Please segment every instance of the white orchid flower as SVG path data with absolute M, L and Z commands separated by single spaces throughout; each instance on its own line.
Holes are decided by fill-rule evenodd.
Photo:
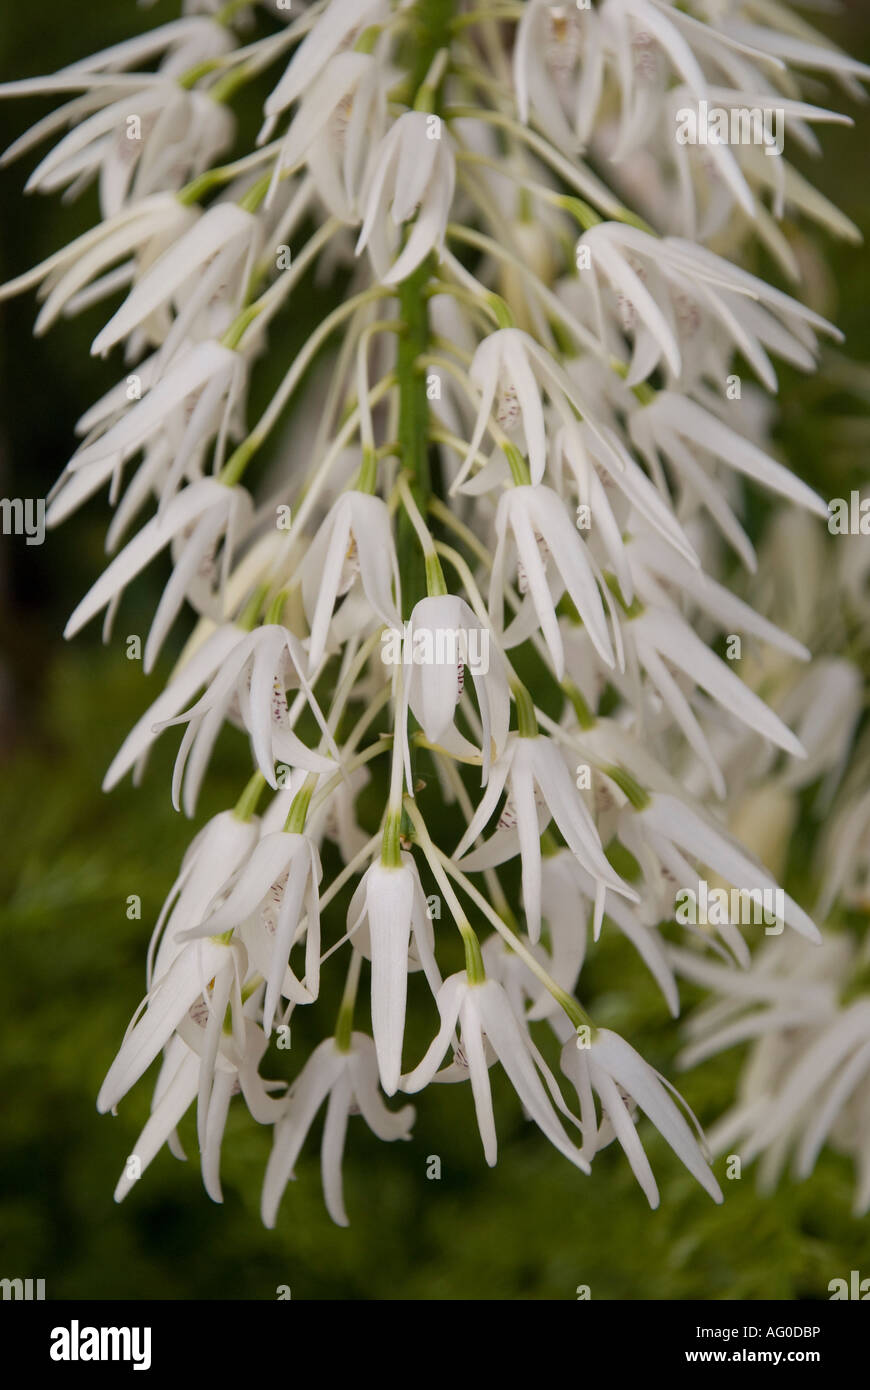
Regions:
M 162 550 L 184 534 L 185 545 L 158 606 L 146 644 L 145 665 L 149 670 L 187 594 L 191 595 L 202 609 L 210 608 L 220 617 L 220 591 L 239 533 L 243 533 L 253 511 L 249 495 L 241 487 L 229 488 L 212 479 L 201 479 L 188 486 L 169 503 L 164 512 L 151 519 L 128 545 L 119 553 L 75 609 L 65 628 L 65 636 L 72 637 L 108 604 L 113 607 L 125 587 Z M 222 559 L 217 591 L 214 587 L 211 568 L 215 551 L 222 541 Z
M 284 171 L 296 169 L 304 163 L 313 179 L 318 194 L 332 214 L 349 223 L 359 221 L 359 200 L 373 148 L 383 136 L 386 117 L 381 66 L 373 55 L 351 51 L 335 54 L 304 94 L 282 144 L 274 175 L 276 181 Z
M 199 1000 L 205 1002 L 211 1015 L 219 1020 L 213 1042 L 216 1050 L 226 1008 L 233 1000 L 233 1026 L 237 1031 L 241 1014 L 240 987 L 246 968 L 246 953 L 239 942 L 228 944 L 206 939 L 190 942 L 180 950 L 164 973 L 155 979 L 144 1002 L 144 1011 L 130 1030 L 109 1070 L 98 1095 L 97 1105 L 101 1113 L 112 1110 L 144 1073 Z M 212 995 L 216 1001 L 213 1009 L 209 1002 Z M 218 1013 L 217 1001 L 224 1001 Z
M 275 1126 L 275 1140 L 267 1166 L 262 1195 L 261 1212 L 265 1227 L 274 1228 L 281 1199 L 317 1110 L 329 1097 L 320 1154 L 325 1203 L 333 1222 L 344 1227 L 349 1224 L 342 1193 L 341 1167 L 348 1117 L 356 1107 L 372 1131 L 383 1141 L 409 1140 L 415 1109 L 409 1104 L 394 1112 L 387 1109 L 378 1091 L 378 1074 L 374 1045 L 369 1037 L 354 1031 L 347 1051 L 340 1048 L 335 1039 L 328 1038 L 315 1049 L 290 1091 L 283 1116 Z
M 574 991 L 586 956 L 589 915 L 591 910 L 593 940 L 598 938 L 601 924 L 594 914 L 608 917 L 631 943 L 657 983 L 673 1017 L 677 1016 L 680 1010 L 677 986 L 664 944 L 654 928 L 643 923 L 625 898 L 607 889 L 602 903 L 598 901 L 596 881 L 569 850 L 560 850 L 542 861 L 541 915 L 548 925 L 551 945 L 551 976 L 569 993 Z M 551 1017 L 559 1006 L 549 993 L 539 985 L 529 1020 Z
M 226 285 L 236 286 L 227 297 L 232 310 L 238 312 L 254 259 L 259 251 L 263 232 L 259 220 L 251 213 L 233 203 L 218 203 L 204 212 L 194 224 L 143 272 L 121 307 L 97 336 L 92 346 L 93 355 L 106 355 L 113 346 L 125 339 L 167 303 L 180 298 L 182 309 L 173 323 L 172 332 L 175 341 L 183 340 L 197 312 Z M 193 282 L 197 290 L 186 300 L 179 296 Z
M 243 641 L 247 635 L 243 628 L 231 623 L 220 625 L 181 668 L 132 729 L 112 761 L 103 781 L 103 790 L 111 790 L 132 767 L 136 784 L 140 781 L 149 751 L 159 734 L 159 728 L 176 716 L 199 689 L 214 677 L 233 648 Z
M 327 9 L 318 16 L 317 21 L 300 44 L 278 84 L 267 99 L 264 108 L 268 130 L 275 118 L 301 97 L 318 78 L 333 56 L 348 45 L 350 38 L 363 28 L 376 23 L 379 16 L 388 10 L 384 0 L 333 0 Z
M 401 722 L 408 789 L 412 790 L 407 722 L 408 708 L 415 715 L 428 741 L 454 754 L 475 756 L 479 750 L 455 728 L 454 717 L 463 693 L 466 673 L 471 675 L 479 704 L 482 729 L 481 752 L 484 785 L 488 779 L 493 753 L 497 758 L 504 749 L 509 727 L 510 693 L 502 655 L 469 605 L 457 595 L 441 595 L 424 598 L 415 605 L 402 636 L 402 660 L 408 648 L 410 659 L 404 670 Z
M 633 646 L 637 659 L 668 711 L 708 770 L 717 795 L 723 799 L 726 793 L 725 778 L 717 764 L 701 725 L 670 667 L 675 667 L 688 681 L 702 689 L 731 715 L 740 720 L 770 742 L 797 758 L 805 759 L 806 753 L 800 741 L 777 714 L 756 695 L 743 680 L 702 641 L 678 613 L 648 607 L 624 627 L 624 639 Z
M 742 848 L 734 838 L 698 810 L 666 793 L 654 793 L 645 808 L 635 811 L 626 810 L 620 825 L 620 839 L 638 856 L 642 869 L 651 854 L 673 877 L 677 885 L 686 888 L 697 885 L 698 875 L 691 868 L 686 856 L 701 863 L 738 889 L 782 892 L 770 874 Z M 783 893 L 784 922 L 810 941 L 820 942 L 820 932 L 805 911 L 787 894 Z
M 585 545 L 568 515 L 559 495 L 545 485 L 512 487 L 499 500 L 495 524 L 498 538 L 490 585 L 490 614 L 497 631 L 504 631 L 504 590 L 509 538 L 513 542 L 528 590 L 528 602 L 536 615 L 558 677 L 564 675 L 564 650 L 555 609 L 559 596 L 567 591 L 587 629 L 597 652 L 606 665 L 613 667 L 614 657 L 603 603 Z M 512 630 L 510 625 L 504 633 L 505 646 L 511 646 Z
M 295 1003 L 311 1003 L 318 997 L 320 969 L 320 921 L 317 890 L 322 874 L 319 855 L 313 842 L 304 834 L 282 831 L 264 835 L 254 848 L 247 863 L 242 866 L 223 901 L 198 926 L 187 931 L 187 938 L 213 937 L 244 926 L 253 916 L 250 958 L 257 966 L 266 965 L 262 972 L 266 981 L 263 1021 L 266 1036 L 270 1037 L 281 994 Z M 305 930 L 305 973 L 301 982 L 287 963 L 304 914 L 307 924 Z M 261 961 L 263 944 L 268 944 L 268 962 Z
M 276 762 L 315 772 L 333 772 L 338 764 L 306 746 L 291 728 L 286 692 L 291 686 L 301 691 L 336 755 L 337 749 L 304 672 L 305 660 L 300 641 L 278 624 L 266 624 L 247 635 L 226 654 L 218 672 L 201 698 L 189 710 L 162 721 L 160 729 L 182 723 L 187 725 L 173 776 L 173 801 L 178 807 L 183 784 L 185 813 L 192 814 L 212 748 L 226 717 L 236 720 L 248 733 L 258 768 L 269 785 L 277 790 Z
M 33 329 L 38 335 L 46 332 L 83 290 L 97 282 L 121 259 L 134 254 L 146 261 L 159 253 L 196 217 L 193 210 L 182 205 L 176 197 L 167 193 L 156 193 L 120 211 L 113 217 L 85 233 L 30 271 L 0 286 L 0 301 L 41 285 L 45 301 Z
M 211 818 L 196 835 L 187 850 L 179 872 L 163 904 L 151 940 L 148 956 L 147 984 L 150 989 L 155 981 L 163 976 L 184 947 L 183 934 L 201 923 L 218 895 L 227 887 L 236 871 L 247 861 L 258 839 L 260 827 L 256 817 L 244 821 L 232 811 L 225 811 Z
M 257 1070 L 267 1046 L 265 1035 L 250 1018 L 245 1018 L 244 1046 L 240 1051 L 233 1036 L 223 1035 L 220 1040 L 211 1085 L 206 1097 L 200 1125 L 203 1184 L 212 1200 L 219 1203 L 223 1200 L 220 1178 L 221 1146 L 231 1101 L 234 1095 L 241 1093 L 250 1114 L 261 1124 L 274 1124 L 284 1109 L 283 1099 L 269 1093 L 285 1087 L 283 1082 L 263 1082 Z M 168 1144 L 177 1157 L 185 1157 L 175 1128 L 200 1093 L 202 1053 L 178 1034 L 167 1046 L 152 1100 L 151 1114 L 134 1146 L 135 1166 L 128 1161 L 114 1192 L 114 1200 L 121 1203 L 164 1144 Z M 204 1008 L 196 1008 L 193 1026 L 205 1039 L 207 1012 Z
M 748 1043 L 737 1099 L 713 1133 L 759 1161 L 769 1186 L 791 1156 L 803 1176 L 827 1143 L 856 1163 L 856 1211 L 870 1207 L 870 1006 L 862 999 L 869 956 L 853 925 L 870 900 L 870 740 L 864 734 L 869 503 L 847 479 L 845 452 L 862 422 L 840 423 L 813 480 L 833 468 L 851 497 L 826 500 L 784 456 L 795 431 L 778 429 L 777 365 L 821 375 L 812 406 L 834 419 L 841 396 L 867 394 L 860 369 L 822 355 L 823 339 L 841 337 L 820 313 L 744 268 L 768 260 L 814 305 L 828 282 L 805 219 L 855 244 L 859 230 L 799 172 L 790 152 L 820 154 L 829 110 L 820 78 L 859 98 L 870 73 L 776 0 L 535 0 L 499 6 L 417 0 L 179 0 L 183 16 L 43 77 L 0 85 L 0 93 L 60 101 L 0 159 L 35 154 L 27 189 L 91 201 L 98 225 L 0 289 L 0 301 L 33 288 L 40 303 L 35 332 L 94 309 L 93 355 L 119 354 L 125 376 L 78 415 L 75 448 L 40 513 L 28 499 L 3 499 L 3 525 L 33 543 L 91 499 L 107 494 L 106 568 L 68 620 L 69 637 L 99 614 L 107 641 L 128 585 L 166 551 L 168 577 L 141 654 L 150 673 L 184 608 L 194 623 L 177 665 L 113 757 L 103 785 L 141 777 L 159 733 L 181 724 L 171 799 L 192 818 L 225 723 L 250 769 L 193 840 L 150 935 L 145 996 L 98 1096 L 108 1110 L 163 1056 L 149 1115 L 115 1195 L 121 1200 L 163 1145 L 183 1157 L 177 1127 L 194 1106 L 204 1188 L 221 1201 L 221 1148 L 233 1096 L 275 1134 L 260 1209 L 271 1227 L 316 1111 L 327 1103 L 320 1162 L 328 1211 L 346 1225 L 340 1168 L 349 1116 L 360 1112 L 381 1139 L 409 1139 L 413 1109 L 387 1110 L 383 1095 L 469 1081 L 487 1163 L 498 1151 L 489 1070 L 500 1060 L 529 1119 L 582 1171 L 616 1137 L 652 1206 L 659 1194 L 634 1121 L 644 1111 L 707 1193 L 722 1200 L 705 1154 L 663 1078 L 584 1009 L 603 931 L 628 939 L 676 1018 L 681 975 L 711 997 L 685 1027 L 684 1064 Z M 403 1076 L 405 1034 L 432 992 L 440 1028 L 419 1065 Z M 290 1090 L 258 1074 L 272 1036 L 283 1051 L 292 1018 L 298 1078 Z M 336 1033 L 310 1052 L 308 1025 L 340 990 Z M 538 1024 L 580 1096 L 577 1116 L 538 1046 Z M 270 72 L 259 138 L 236 115 Z M 766 930 L 754 939 L 724 907 L 722 883 Z M 798 875 L 786 851 L 804 805 Z M 466 970 L 441 978 L 452 948 L 463 946 Z M 696 913 L 710 879 L 718 911 Z
M 414 110 L 401 115 L 378 145 L 362 198 L 364 213 L 362 229 L 357 244 L 357 255 L 367 247 L 376 273 L 384 285 L 398 284 L 409 276 L 433 250 L 441 254 L 455 188 L 455 162 L 449 136 L 439 117 Z M 406 244 L 393 260 L 399 227 L 412 221 Z
M 477 1119 L 486 1161 L 490 1167 L 497 1162 L 497 1141 L 488 1071 L 487 1043 L 502 1066 L 529 1116 L 558 1150 L 582 1171 L 589 1172 L 588 1164 L 578 1149 L 568 1140 L 558 1120 L 551 1100 L 536 1070 L 536 1057 L 527 1034 L 515 1015 L 503 987 L 492 978 L 473 985 L 463 972 L 451 976 L 444 982 L 436 1000 L 441 1018 L 439 1031 L 419 1065 L 401 1081 L 402 1090 L 412 1094 L 434 1080 L 458 1023 L 464 1060 L 471 1084 Z
M 630 421 L 631 437 L 645 454 L 651 446 L 657 449 L 680 471 L 686 466 L 691 482 L 699 480 L 699 469 L 691 467 L 691 449 L 697 449 L 724 463 L 750 479 L 820 516 L 827 516 L 827 506 L 823 499 L 786 468 L 771 458 L 754 444 L 688 398 L 667 391 L 658 393 L 654 401 L 633 414 Z M 713 483 L 711 479 L 707 485 L 712 491 Z
M 475 870 L 504 862 L 519 852 L 522 860 L 523 903 L 531 941 L 539 940 L 541 921 L 541 866 L 540 833 L 553 818 L 571 850 L 596 882 L 601 901 L 606 887 L 634 901 L 638 895 L 613 871 L 602 849 L 596 827 L 577 790 L 561 754 L 550 739 L 542 736 L 527 738 L 510 735 L 504 755 L 494 763 L 487 789 L 453 856 L 469 869 Z M 481 847 L 468 853 L 470 846 L 487 825 L 506 786 L 510 795 L 496 831 Z
M 310 625 L 309 674 L 318 667 L 324 655 L 336 600 L 348 592 L 358 573 L 368 603 L 376 616 L 384 623 L 396 628 L 402 626 L 397 606 L 399 588 L 398 566 L 387 507 L 381 499 L 355 490 L 339 497 L 321 526 L 306 555 L 302 576 L 302 595 L 306 618 Z
M 118 464 L 153 441 L 164 437 L 174 445 L 172 463 L 161 495 L 164 505 L 185 474 L 200 465 L 204 450 L 214 437 L 226 431 L 232 411 L 245 382 L 246 364 L 243 356 L 215 341 L 206 341 L 191 346 L 173 359 L 167 371 L 115 423 L 93 440 L 85 442 L 69 462 L 70 471 L 77 471 L 112 458 Z
M 354 948 L 371 961 L 371 1007 L 373 1032 L 381 1085 L 387 1095 L 393 1095 L 398 1088 L 405 1023 L 408 973 L 422 968 L 433 994 L 437 994 L 442 982 L 434 956 L 434 934 L 417 868 L 411 855 L 403 852 L 401 864 L 394 867 L 375 861 L 365 873 L 351 900 L 346 917 Z
M 633 1107 L 637 1106 L 646 1114 L 687 1169 L 717 1203 L 723 1202 L 723 1195 L 700 1145 L 683 1115 L 669 1094 L 661 1076 L 620 1036 L 608 1029 L 595 1029 L 588 1047 L 581 1045 L 581 1039 L 573 1036 L 564 1045 L 561 1056 L 562 1070 L 575 1087 L 580 1103 L 583 1132 L 583 1154 L 590 1160 L 601 1145 L 614 1137 L 618 1140 L 651 1207 L 656 1208 L 659 1203 L 658 1189 L 635 1126 Z M 610 1126 L 610 1135 L 596 1117 L 593 1092 L 598 1094 L 603 1114 Z
M 29 177 L 27 189 L 47 193 L 68 186 L 68 196 L 76 196 L 98 179 L 101 212 L 105 220 L 153 193 L 181 188 L 184 183 L 209 168 L 231 144 L 237 127 L 233 113 L 200 91 L 188 89 L 177 81 L 198 64 L 220 58 L 233 44 L 228 28 L 200 18 L 162 26 L 142 39 L 114 46 L 86 62 L 72 65 L 53 76 L 0 85 L 0 95 L 50 94 L 81 90 L 86 93 L 38 123 L 6 152 L 3 160 L 7 163 L 68 124 L 71 128 Z M 163 53 L 158 72 L 129 75 L 122 70 L 139 61 L 147 62 Z M 115 84 L 106 75 L 119 73 Z

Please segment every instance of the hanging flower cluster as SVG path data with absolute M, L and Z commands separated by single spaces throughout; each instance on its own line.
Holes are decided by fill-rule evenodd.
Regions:
M 733 558 L 754 575 L 759 561 L 742 519 L 747 486 L 814 535 L 828 505 L 773 455 L 764 392 L 776 391 L 776 358 L 810 372 L 832 324 L 739 265 L 745 243 L 757 237 L 793 282 L 799 265 L 781 219 L 803 217 L 849 237 L 855 230 L 788 162 L 773 116 L 797 148 L 816 149 L 815 123 L 843 119 L 802 99 L 805 72 L 830 77 L 851 93 L 870 75 L 781 4 L 665 0 L 321 0 L 309 5 L 186 3 L 185 16 L 39 80 L 6 84 L 0 95 L 54 94 L 64 102 L 7 151 L 6 160 L 54 142 L 26 185 L 41 192 L 98 190 L 100 223 L 0 293 L 39 290 L 38 331 L 106 300 L 114 306 L 91 351 L 118 356 L 121 382 L 79 420 L 80 442 L 49 498 L 52 526 L 107 487 L 113 508 L 106 569 L 70 616 L 68 637 L 103 613 L 106 638 L 128 585 L 163 551 L 172 567 L 143 650 L 150 671 L 186 605 L 199 619 L 167 685 L 118 750 L 103 786 L 140 775 L 159 736 L 177 740 L 172 802 L 191 817 L 224 723 L 247 735 L 254 773 L 236 802 L 196 834 L 152 935 L 144 997 L 97 1098 L 112 1111 L 160 1056 L 151 1114 L 115 1193 L 119 1201 L 193 1108 L 207 1193 L 219 1202 L 221 1139 L 234 1095 L 275 1135 L 262 1189 L 262 1220 L 271 1226 L 320 1107 L 324 1197 L 333 1220 L 346 1225 L 340 1167 L 351 1114 L 388 1142 L 411 1137 L 414 1095 L 431 1082 L 469 1082 L 486 1162 L 498 1155 L 489 1069 L 502 1066 L 528 1117 L 581 1173 L 616 1138 L 652 1206 L 659 1194 L 641 1139 L 644 1115 L 715 1202 L 722 1199 L 705 1140 L 668 1081 L 581 1005 L 583 960 L 604 929 L 628 937 L 676 1017 L 680 973 L 764 1014 L 730 1027 L 720 1004 L 697 1030 L 694 1054 L 778 1026 L 810 1036 L 764 1055 L 727 1133 L 751 1131 L 753 1153 L 793 1131 L 815 1085 L 826 1097 L 799 1142 L 805 1170 L 845 1104 L 863 1165 L 861 1206 L 870 1203 L 870 1027 L 866 1000 L 840 1011 L 834 986 L 842 956 L 777 881 L 738 802 L 783 796 L 841 767 L 862 701 L 856 669 L 832 655 L 813 664 L 804 637 L 722 583 Z M 707 877 L 745 893 L 777 894 L 776 934 L 751 965 L 753 931 L 731 920 L 674 929 L 675 897 Z M 302 322 L 311 276 L 342 287 L 340 302 L 291 353 L 272 397 L 252 425 L 247 399 L 280 324 Z M 338 1020 L 287 1085 L 262 1074 L 297 1010 L 314 1012 L 327 971 L 343 980 Z M 840 893 L 867 894 L 870 810 L 861 788 L 843 810 L 849 854 L 831 854 L 823 914 Z M 744 143 L 684 142 L 676 133 L 708 107 L 755 110 Z M 256 148 L 239 154 L 233 105 L 252 81 L 272 77 Z M 410 1009 L 432 1039 L 421 1059 L 404 1041 Z M 759 385 L 735 376 L 738 354 Z

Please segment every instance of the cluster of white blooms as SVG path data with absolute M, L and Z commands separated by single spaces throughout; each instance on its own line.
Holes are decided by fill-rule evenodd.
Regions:
M 748 664 L 747 677 L 797 729 L 808 756 L 777 762 L 756 736 L 737 735 L 723 752 L 728 770 L 730 827 L 736 835 L 752 842 L 772 871 L 782 866 L 800 813 L 798 797 L 814 787 L 810 816 L 822 826 L 811 877 L 818 885 L 816 917 L 828 924 L 820 947 L 793 936 L 770 941 L 750 959 L 744 942 L 738 941 L 740 969 L 677 947 L 669 952 L 672 968 L 718 997 L 690 1018 L 681 1065 L 692 1066 L 723 1050 L 753 1040 L 734 1107 L 712 1128 L 708 1139 L 714 1153 L 734 1152 L 747 1161 L 761 1155 L 759 1179 L 769 1189 L 792 1158 L 796 1177 L 807 1177 L 826 1141 L 855 1161 L 855 1216 L 870 1211 L 870 939 L 860 928 L 870 908 L 870 740 L 862 720 L 870 675 L 870 555 L 861 532 L 831 539 L 804 514 L 793 512 L 776 517 L 763 548 L 755 584 L 771 613 L 812 646 L 816 657 L 808 668 L 770 649 Z
M 500 1064 L 528 1117 L 587 1173 L 596 1152 L 615 1138 L 652 1206 L 657 1188 L 638 1133 L 640 1111 L 716 1202 L 708 1146 L 672 1088 L 621 1036 L 595 1023 L 576 1000 L 585 954 L 604 928 L 630 941 L 676 1013 L 682 972 L 737 1001 L 761 1000 L 810 1035 L 803 1050 L 816 1087 L 838 1074 L 837 1098 L 870 1071 L 866 1004 L 837 1016 L 818 931 L 806 911 L 782 893 L 782 936 L 751 969 L 747 936 L 732 922 L 668 946 L 660 926 L 674 921 L 674 893 L 706 875 L 738 888 L 780 890 L 734 808 L 749 796 L 793 794 L 841 764 L 849 744 L 843 710 L 854 723 L 861 683 L 834 657 L 788 675 L 771 700 L 770 671 L 793 671 L 807 645 L 720 582 L 730 552 L 753 574 L 758 563 L 742 521 L 745 481 L 763 490 L 813 534 L 827 504 L 773 456 L 763 392 L 777 387 L 773 357 L 808 371 L 835 328 L 739 265 L 743 243 L 755 236 L 795 280 L 799 263 L 780 224 L 787 211 L 851 236 L 852 226 L 791 167 L 779 144 L 695 145 L 679 142 L 675 116 L 701 104 L 777 111 L 796 147 L 815 149 L 812 123 L 840 118 L 802 100 L 802 74 L 832 76 L 848 91 L 869 75 L 777 0 L 343 0 L 186 4 L 184 16 L 44 79 L 6 84 L 0 94 L 64 94 L 64 105 L 41 121 L 5 155 L 19 155 L 55 138 L 27 187 L 76 195 L 96 184 L 102 221 L 0 294 L 39 288 L 38 333 L 62 316 L 114 300 L 92 352 L 122 351 L 124 377 L 79 422 L 80 443 L 49 498 L 53 526 L 107 487 L 114 509 L 105 571 L 69 618 L 67 636 L 104 612 L 107 637 L 127 585 L 162 551 L 172 566 L 143 651 L 150 670 L 186 603 L 199 619 L 165 689 L 130 732 L 104 779 L 138 778 L 159 734 L 181 725 L 172 801 L 193 816 L 213 749 L 226 721 L 248 735 L 254 773 L 234 808 L 209 819 L 193 840 L 161 915 L 148 954 L 147 991 L 100 1092 L 100 1110 L 111 1110 L 162 1055 L 150 1116 L 115 1194 L 120 1200 L 193 1106 L 207 1193 L 220 1201 L 220 1148 L 231 1098 L 240 1092 L 255 1121 L 275 1128 L 262 1192 L 263 1221 L 270 1226 L 319 1107 L 326 1102 L 321 1159 L 327 1209 L 346 1224 L 340 1171 L 349 1115 L 358 1113 L 381 1139 L 409 1139 L 414 1108 L 383 1098 L 468 1080 L 488 1164 L 497 1158 L 489 1069 Z M 788 1043 L 764 1058 L 733 1128 L 752 1126 L 757 1150 L 795 1123 L 805 1081 Z M 335 1031 L 312 1052 L 290 1085 L 262 1078 L 270 1043 L 280 1046 L 296 1010 L 316 1007 L 323 973 L 345 965 Z M 345 285 L 341 301 L 283 363 L 280 383 L 253 426 L 247 407 L 258 361 L 276 354 L 269 327 L 304 316 L 311 275 Z M 254 151 L 239 152 L 233 106 L 262 74 L 275 75 Z M 855 843 L 863 835 L 865 898 L 870 821 L 866 792 L 844 811 Z M 403 1045 L 407 1010 L 436 1034 L 416 1066 Z M 830 893 L 861 892 L 854 854 L 832 859 Z M 801 1163 L 812 1159 L 834 1119 L 834 1091 L 803 1141 Z M 867 1082 L 851 1130 L 862 1135 L 866 1202 L 870 1122 Z M 745 641 L 759 670 L 748 680 L 718 639 Z M 501 867 L 518 859 L 521 905 L 509 901 Z M 343 889 L 355 888 L 344 919 L 327 910 Z M 441 977 L 457 939 L 465 967 Z M 739 353 L 761 387 L 733 375 Z M 248 485 L 269 441 L 272 462 Z

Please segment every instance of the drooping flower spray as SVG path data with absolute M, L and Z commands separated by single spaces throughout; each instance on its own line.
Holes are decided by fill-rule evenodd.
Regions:
M 220 1149 L 230 1104 L 275 1131 L 262 1191 L 262 1220 L 272 1226 L 316 1113 L 325 1105 L 321 1166 L 328 1212 L 346 1225 L 340 1169 L 350 1115 L 389 1142 L 410 1137 L 414 1095 L 433 1080 L 468 1083 L 487 1163 L 498 1155 L 490 1069 L 502 1066 L 529 1119 L 580 1172 L 615 1137 L 653 1207 L 659 1192 L 641 1141 L 648 1120 L 715 1201 L 723 1199 L 703 1136 L 667 1080 L 583 1007 L 583 964 L 603 931 L 623 933 L 658 983 L 665 1012 L 679 1013 L 678 975 L 826 1027 L 770 1105 L 778 1056 L 730 1126 L 753 1131 L 755 1152 L 797 1121 L 803 1080 L 838 1081 L 800 1148 L 805 1169 L 870 1063 L 866 1002 L 841 1015 L 802 964 L 837 952 L 773 872 L 736 812 L 750 788 L 769 796 L 830 772 L 839 757 L 820 712 L 834 698 L 859 719 L 858 676 L 810 663 L 803 697 L 762 677 L 810 661 L 811 634 L 753 602 L 757 555 L 743 515 L 748 490 L 764 491 L 775 516 L 823 532 L 828 505 L 773 454 L 765 395 L 776 392 L 776 359 L 809 371 L 834 327 L 800 301 L 799 268 L 782 221 L 799 217 L 849 237 L 855 230 L 789 163 L 789 146 L 815 148 L 815 124 L 844 119 L 802 97 L 807 71 L 853 90 L 870 75 L 781 4 L 655 0 L 323 0 L 309 4 L 186 4 L 184 16 L 41 80 L 6 84 L 0 95 L 49 93 L 64 103 L 7 151 L 7 160 L 54 140 L 27 187 L 72 196 L 96 187 L 101 221 L 0 294 L 39 289 L 38 330 L 100 302 L 109 307 L 92 351 L 117 357 L 120 383 L 79 420 L 80 442 L 49 498 L 53 526 L 107 487 L 114 509 L 107 567 L 68 620 L 69 637 L 103 613 L 106 639 L 126 588 L 161 553 L 172 569 L 144 647 L 149 670 L 186 611 L 196 622 L 167 685 L 119 749 L 103 785 L 141 774 L 156 738 L 177 742 L 172 802 L 191 818 L 224 724 L 248 740 L 252 772 L 234 804 L 199 828 L 152 934 L 144 998 L 98 1096 L 110 1111 L 161 1057 L 151 1114 L 115 1194 L 122 1199 L 193 1109 L 207 1193 L 220 1201 Z M 312 279 L 342 288 L 334 307 L 295 348 L 258 415 L 247 403 L 280 324 L 299 320 Z M 701 885 L 779 904 L 765 921 L 681 919 L 675 908 Z M 300 1009 L 322 1021 L 323 1039 L 284 1082 L 269 1078 L 270 1060 Z M 273 81 L 255 149 L 239 148 L 234 108 L 265 74 Z M 753 239 L 775 259 L 795 298 L 742 268 Z M 866 871 L 868 810 L 859 786 L 842 813 Z M 867 1080 L 857 1127 L 864 1207 L 870 1202 Z M 832 855 L 823 913 L 857 871 Z M 404 1040 L 411 1014 L 431 1027 L 424 1056 Z M 318 1003 L 326 974 L 341 980 L 337 1018 Z M 694 1050 L 723 1046 L 721 1006 Z M 751 576 L 741 595 L 728 580 L 736 560 Z

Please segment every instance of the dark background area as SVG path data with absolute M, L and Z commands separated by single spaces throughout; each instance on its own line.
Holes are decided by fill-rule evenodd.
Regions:
M 849 1163 L 827 1152 L 806 1184 L 783 1183 L 775 1197 L 759 1197 L 752 1172 L 726 1186 L 725 1206 L 714 1208 L 648 1126 L 643 1132 L 662 1191 L 662 1209 L 651 1214 L 620 1152 L 605 1151 L 586 1180 L 548 1147 L 500 1080 L 495 1085 L 501 1161 L 493 1172 L 483 1162 L 467 1089 L 433 1086 L 421 1099 L 412 1143 L 384 1146 L 357 1123 L 350 1126 L 345 1168 L 350 1230 L 334 1228 L 321 1204 L 317 1134 L 309 1141 L 275 1233 L 260 1227 L 257 1202 L 270 1136 L 234 1106 L 224 1145 L 224 1207 L 214 1207 L 202 1190 L 191 1127 L 183 1129 L 191 1161 L 183 1167 L 164 1151 L 122 1207 L 112 1204 L 112 1189 L 148 1112 L 149 1085 L 139 1085 L 114 1120 L 95 1113 L 96 1092 L 144 987 L 144 953 L 149 933 L 194 828 L 173 812 L 168 797 L 174 742 L 160 745 L 141 789 L 102 795 L 99 784 L 113 753 L 171 670 L 171 649 L 150 678 L 125 657 L 125 635 L 146 632 L 161 581 L 159 566 L 130 589 L 108 648 L 94 623 L 69 647 L 60 636 L 68 613 L 102 568 L 107 506 L 96 500 L 39 547 L 0 536 L 0 1113 L 0 1277 L 45 1277 L 48 1297 L 274 1298 L 277 1285 L 290 1285 L 294 1298 L 573 1298 L 578 1284 L 590 1284 L 593 1298 L 826 1298 L 828 1281 L 870 1262 L 868 1223 L 850 1219 L 852 1175 Z M 44 496 L 72 451 L 76 417 L 122 374 L 119 362 L 90 359 L 88 345 L 105 316 L 105 305 L 33 341 L 34 297 L 0 303 L 0 496 Z M 145 13 L 123 0 L 45 0 L 37 7 L 6 2 L 0 10 L 0 81 L 46 72 L 176 14 L 166 0 Z M 622 1029 L 651 1061 L 669 1073 L 678 1038 L 660 998 L 630 948 L 606 933 L 583 982 L 599 1020 Z M 71 206 L 20 192 L 42 149 L 0 172 L 0 281 L 19 274 L 92 224 L 96 209 L 90 196 Z M 782 373 L 783 442 L 796 469 L 830 495 L 866 475 L 867 422 L 859 416 L 843 440 L 823 411 L 809 417 L 804 379 Z M 841 102 L 832 86 L 831 105 L 855 115 L 856 129 L 822 128 L 825 158 L 806 172 L 864 230 L 870 229 L 870 111 Z M 832 268 L 822 307 L 847 332 L 846 352 L 859 363 L 870 360 L 867 252 L 819 239 Z M 222 746 L 195 824 L 234 801 L 246 773 L 246 748 L 231 740 Z M 728 1104 L 739 1058 L 735 1054 L 687 1078 L 683 1090 L 707 1122 Z M 856 0 L 823 26 L 849 53 L 870 61 L 870 14 L 865 0 Z M 5 148 L 54 102 L 0 99 L 0 148 Z M 126 919 L 129 894 L 142 897 L 142 921 Z M 442 1180 L 426 1179 L 428 1157 L 442 1158 Z

